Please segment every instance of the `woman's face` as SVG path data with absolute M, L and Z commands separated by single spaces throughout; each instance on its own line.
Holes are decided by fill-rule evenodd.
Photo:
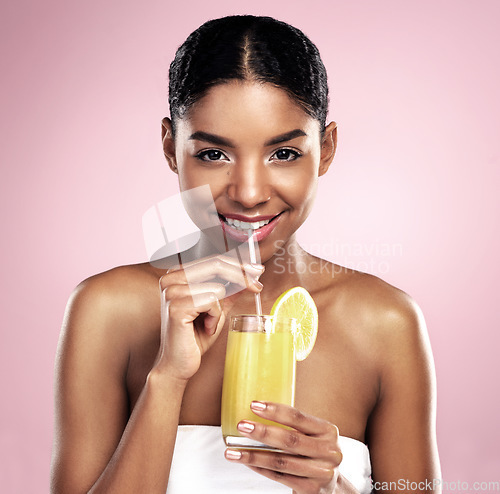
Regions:
M 178 173 L 181 192 L 209 183 L 220 221 L 227 238 L 239 243 L 246 240 L 248 229 L 254 230 L 254 238 L 259 242 L 260 254 L 263 262 L 270 258 L 279 247 L 288 243 L 310 212 L 316 191 L 318 177 L 326 172 L 334 154 L 336 141 L 335 123 L 329 124 L 322 140 L 319 122 L 305 113 L 284 91 L 271 85 L 252 82 L 234 81 L 212 87 L 207 94 L 190 108 L 186 115 L 176 122 L 176 136 L 173 142 L 169 128 L 169 121 L 165 121 L 164 140 L 165 154 L 172 169 Z

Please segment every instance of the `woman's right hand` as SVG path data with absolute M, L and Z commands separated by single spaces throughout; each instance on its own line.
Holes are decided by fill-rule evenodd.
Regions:
M 165 275 L 160 278 L 161 302 L 161 341 L 159 353 L 155 365 L 156 370 L 166 370 L 173 377 L 186 381 L 193 376 L 199 368 L 202 356 L 211 346 L 217 338 L 225 322 L 225 315 L 220 302 L 226 295 L 225 285 L 214 281 L 215 278 L 239 285 L 255 293 L 262 291 L 262 285 L 257 280 L 264 270 L 262 265 L 240 264 L 230 257 L 219 255 L 170 268 Z

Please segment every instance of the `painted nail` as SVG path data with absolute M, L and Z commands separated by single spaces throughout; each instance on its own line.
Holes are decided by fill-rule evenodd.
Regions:
M 260 264 L 254 263 L 249 264 L 254 268 L 260 270 L 258 271 L 262 271 L 264 270 L 264 266 Z
M 257 401 L 253 401 L 251 404 L 251 409 L 253 410 L 260 411 L 264 411 L 267 407 L 267 405 L 265 403 Z
M 235 450 L 231 450 L 227 449 L 225 454 L 226 458 L 232 460 L 238 460 L 241 458 L 242 454 L 241 452 Z
M 261 289 L 263 288 L 263 284 L 257 280 L 255 279 L 254 278 L 253 283 L 257 288 Z
M 250 433 L 254 431 L 255 425 L 251 423 L 247 422 L 239 422 L 237 427 L 241 432 Z
M 264 266 L 257 264 L 246 264 L 245 266 L 245 270 L 250 271 L 252 271 L 259 275 L 261 275 L 264 269 Z

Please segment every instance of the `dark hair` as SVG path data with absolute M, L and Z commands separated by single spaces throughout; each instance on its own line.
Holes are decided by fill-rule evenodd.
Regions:
M 180 117 L 212 87 L 232 79 L 247 80 L 270 83 L 286 91 L 302 108 L 308 114 L 319 121 L 322 133 L 325 128 L 328 105 L 327 75 L 318 50 L 305 34 L 296 28 L 273 18 L 246 15 L 224 17 L 206 22 L 190 35 L 177 51 L 169 71 L 169 103 L 173 129 L 175 133 L 175 120 Z

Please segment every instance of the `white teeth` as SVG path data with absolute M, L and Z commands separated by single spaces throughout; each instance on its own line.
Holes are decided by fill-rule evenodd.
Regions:
M 224 218 L 227 223 L 237 229 L 245 231 L 250 229 L 255 230 L 269 223 L 272 220 L 266 220 L 255 222 L 249 222 L 241 221 L 236 219 Z

